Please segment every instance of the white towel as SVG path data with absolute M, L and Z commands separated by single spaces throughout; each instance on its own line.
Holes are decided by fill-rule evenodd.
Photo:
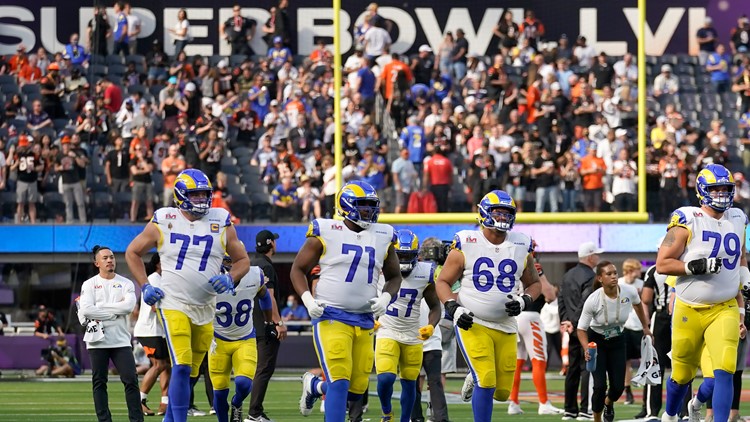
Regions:
M 103 327 L 101 321 L 89 321 L 86 327 L 86 332 L 83 339 L 84 342 L 88 343 L 101 341 L 104 337 Z
M 631 384 L 637 387 L 645 385 L 661 385 L 662 382 L 657 352 L 653 346 L 652 339 L 648 336 L 644 336 L 641 343 L 641 354 L 640 365 L 636 373 L 631 380 Z

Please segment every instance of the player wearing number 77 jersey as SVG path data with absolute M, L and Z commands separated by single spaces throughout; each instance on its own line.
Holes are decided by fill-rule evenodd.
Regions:
M 409 422 L 416 397 L 416 381 L 422 366 L 423 342 L 432 336 L 434 328 L 441 318 L 441 307 L 435 291 L 434 280 L 434 265 L 424 262 L 418 262 L 419 244 L 417 236 L 409 230 L 403 229 L 396 233 L 397 239 L 394 247 L 399 260 L 401 272 L 403 278 L 399 294 L 393 297 L 384 315 L 379 318 L 380 327 L 377 332 L 375 351 L 375 364 L 378 377 L 377 389 L 381 404 L 383 422 L 393 421 L 392 404 L 393 387 L 398 371 L 401 379 L 401 422 Z M 428 324 L 420 328 L 420 306 L 423 296 L 430 309 Z
M 380 209 L 376 191 L 366 182 L 354 181 L 345 185 L 336 196 L 337 211 L 345 220 L 317 219 L 310 224 L 305 243 L 295 258 L 290 275 L 292 283 L 312 318 L 314 345 L 326 378 L 325 383 L 308 372 L 303 377 L 303 392 L 300 401 L 300 412 L 306 416 L 310 414 L 314 403 L 322 394 L 326 394 L 325 421 L 341 422 L 345 421 L 347 400 L 358 400 L 367 388 L 373 363 L 373 334 L 374 318 L 383 314 L 391 299 L 398 295 L 402 279 L 398 259 L 393 247 L 394 231 L 391 226 L 377 223 Z M 306 276 L 316 264 L 320 264 L 320 277 L 313 297 L 309 290 Z M 377 295 L 377 281 L 381 270 L 386 281 L 381 296 Z
M 446 313 L 454 319 L 458 343 L 471 372 L 475 386 L 471 401 L 475 422 L 488 422 L 492 420 L 493 398 L 500 401 L 506 401 L 510 395 L 516 363 L 517 316 L 539 296 L 542 287 L 531 254 L 532 249 L 531 240 L 527 235 L 510 231 L 514 225 L 516 209 L 513 199 L 504 191 L 496 190 L 485 195 L 478 205 L 481 229 L 460 231 L 455 235 L 453 246 L 439 275 L 436 285 L 439 299 L 444 302 Z M 451 286 L 456 279 L 460 280 L 461 288 L 457 294 L 451 292 Z M 518 282 L 523 284 L 523 294 L 519 296 L 512 294 Z
M 276 334 L 273 318 L 281 319 L 275 314 L 274 300 L 265 285 L 265 278 L 261 268 L 253 265 L 247 275 L 241 279 L 233 292 L 229 291 L 217 296 L 216 315 L 214 322 L 214 339 L 211 346 L 208 359 L 209 372 L 214 389 L 214 398 L 213 405 L 219 422 L 242 422 L 242 405 L 245 398 L 250 394 L 257 365 L 256 329 L 265 329 L 270 336 Z M 259 300 L 260 309 L 263 311 L 266 323 L 264 327 L 254 327 L 252 315 L 253 311 L 252 307 L 256 296 Z M 231 416 L 228 420 L 228 412 L 230 408 L 228 400 L 230 377 L 233 371 L 235 376 L 235 394 L 231 400 Z M 223 272 L 231 271 L 232 263 L 231 258 L 226 254 L 223 266 Z
M 210 208 L 213 189 L 207 177 L 200 170 L 188 169 L 178 175 L 174 187 L 174 199 L 176 207 L 167 207 L 157 210 L 152 220 L 127 248 L 126 259 L 135 280 L 141 285 L 144 301 L 149 305 L 157 304 L 164 329 L 172 364 L 168 409 L 164 421 L 186 422 L 190 398 L 191 382 L 197 381 L 198 371 L 212 340 L 216 295 L 234 289 L 234 280 L 240 280 L 247 274 L 249 267 L 249 258 L 231 222 L 229 213 L 224 209 Z M 160 253 L 162 268 L 162 281 L 159 288 L 150 286 L 141 257 L 154 247 Z M 234 263 L 230 273 L 221 274 L 221 265 L 225 253 L 229 254 Z
M 666 409 L 661 421 L 675 421 L 686 393 L 699 365 L 704 342 L 710 355 L 715 380 L 713 397 L 714 419 L 718 422 L 724 422 L 728 420 L 733 394 L 733 375 L 735 371 L 741 318 L 738 303 L 741 299 L 740 286 L 750 283 L 750 272 L 747 266 L 745 243 L 745 232 L 748 221 L 743 211 L 732 207 L 735 190 L 735 182 L 730 172 L 721 165 L 711 164 L 699 172 L 696 181 L 696 189 L 701 207 L 681 207 L 673 212 L 667 233 L 659 249 L 655 270 L 662 275 L 676 276 L 675 291 L 676 296 L 672 318 L 672 372 L 667 384 Z

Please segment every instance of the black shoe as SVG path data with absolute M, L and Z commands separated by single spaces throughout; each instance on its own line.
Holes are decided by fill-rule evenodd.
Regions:
M 565 412 L 562 418 L 562 420 L 576 420 L 578 416 L 578 413 L 566 412 Z
M 627 405 L 632 405 L 634 402 L 634 397 L 632 392 L 630 388 L 626 389 L 626 398 L 624 404 Z
M 231 405 L 230 422 L 243 422 L 242 411 L 241 407 L 236 407 L 233 405 Z
M 142 409 L 144 416 L 154 416 L 155 414 L 155 412 L 150 409 L 147 404 L 147 399 L 142 399 L 141 401 Z
M 639 413 L 634 416 L 634 419 L 644 419 L 647 415 L 647 413 L 645 409 L 642 409 Z
M 604 410 L 603 413 L 603 418 L 604 422 L 613 422 L 615 417 L 614 407 L 613 404 L 607 405 L 605 404 Z

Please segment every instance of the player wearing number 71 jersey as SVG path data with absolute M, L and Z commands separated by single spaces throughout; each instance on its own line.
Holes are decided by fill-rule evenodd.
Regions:
M 157 210 L 152 220 L 127 248 L 126 259 L 135 280 L 141 285 L 144 301 L 149 305 L 157 304 L 164 329 L 172 364 L 171 380 L 168 394 L 169 400 L 165 421 L 186 422 L 190 398 L 191 382 L 197 381 L 198 371 L 212 340 L 216 295 L 234 289 L 234 280 L 241 280 L 249 270 L 249 259 L 226 210 L 210 207 L 213 189 L 207 177 L 200 170 L 188 169 L 178 175 L 174 187 L 174 199 L 176 207 L 167 207 Z M 153 287 L 148 282 L 142 256 L 155 247 L 160 254 L 162 267 L 162 280 L 159 288 Z M 234 262 L 231 272 L 221 275 L 221 263 L 226 252 Z
M 401 383 L 401 422 L 409 422 L 416 397 L 416 381 L 422 366 L 423 342 L 429 339 L 441 317 L 441 307 L 435 291 L 434 280 L 434 266 L 430 263 L 418 262 L 419 244 L 417 236 L 409 230 L 403 229 L 396 233 L 395 251 L 398 257 L 403 278 L 398 295 L 393 297 L 384 315 L 379 318 L 380 327 L 377 332 L 375 351 L 375 364 L 378 377 L 377 389 L 381 404 L 383 422 L 394 420 L 391 404 L 396 373 L 400 373 Z M 428 324 L 420 328 L 420 305 L 423 297 L 430 308 Z
M 505 402 L 510 395 L 516 363 L 517 316 L 539 296 L 542 287 L 531 254 L 532 249 L 531 240 L 527 235 L 510 231 L 514 225 L 516 209 L 513 199 L 504 191 L 496 190 L 485 195 L 478 205 L 481 229 L 460 231 L 455 235 L 453 246 L 439 275 L 436 285 L 439 298 L 444 302 L 446 311 L 454 320 L 458 343 L 474 379 L 475 388 L 472 397 L 472 408 L 475 422 L 488 422 L 492 420 L 493 398 Z M 461 287 L 457 295 L 451 292 L 451 284 L 460 279 Z M 522 283 L 524 290 L 521 296 L 512 294 L 518 283 Z
M 739 327 L 742 320 L 737 302 L 741 301 L 740 286 L 750 283 L 750 273 L 746 259 L 745 236 L 747 217 L 741 210 L 732 207 L 735 190 L 735 182 L 730 172 L 721 165 L 711 164 L 699 172 L 696 181 L 696 189 L 701 207 L 682 207 L 674 211 L 657 256 L 656 271 L 660 274 L 677 277 L 675 287 L 676 298 L 672 315 L 672 372 L 667 384 L 666 409 L 661 421 L 675 421 L 690 382 L 695 376 L 705 342 L 710 357 L 715 379 L 713 399 L 714 419 L 718 422 L 728 421 L 733 394 L 733 377 L 736 367 Z
M 243 277 L 233 291 L 229 291 L 217 296 L 216 315 L 214 322 L 214 339 L 211 345 L 208 361 L 209 372 L 214 389 L 214 398 L 213 405 L 219 422 L 242 422 L 242 402 L 251 393 L 252 381 L 255 376 L 257 360 L 256 329 L 265 329 L 269 335 L 275 335 L 274 312 L 274 300 L 265 285 L 265 277 L 260 267 L 253 266 L 245 277 Z M 266 322 L 265 327 L 253 327 L 253 299 L 257 297 Z M 231 418 L 228 419 L 229 404 L 228 400 L 230 376 L 234 370 L 235 380 L 235 393 L 231 401 Z M 226 254 L 223 266 L 223 272 L 231 271 L 232 263 L 231 258 Z
M 309 373 L 304 374 L 300 410 L 303 415 L 309 415 L 317 398 L 326 393 L 325 421 L 341 422 L 345 420 L 347 399 L 356 400 L 366 391 L 373 362 L 373 334 L 374 318 L 383 314 L 392 297 L 397 297 L 402 279 L 396 254 L 393 247 L 394 231 L 391 226 L 377 223 L 380 209 L 376 192 L 367 182 L 355 181 L 345 185 L 336 196 L 337 211 L 345 220 L 317 219 L 310 224 L 305 243 L 295 258 L 290 274 L 291 280 L 312 318 L 314 345 L 326 378 L 325 383 Z M 309 291 L 306 276 L 316 264 L 320 264 L 320 277 L 315 289 L 315 298 Z M 377 281 L 381 270 L 386 281 L 381 296 L 377 292 Z

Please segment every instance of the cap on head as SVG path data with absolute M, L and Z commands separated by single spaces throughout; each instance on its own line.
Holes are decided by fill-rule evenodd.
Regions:
M 592 242 L 584 242 L 579 246 L 578 253 L 578 258 L 584 258 L 592 255 L 604 253 L 604 250 L 598 247 Z

